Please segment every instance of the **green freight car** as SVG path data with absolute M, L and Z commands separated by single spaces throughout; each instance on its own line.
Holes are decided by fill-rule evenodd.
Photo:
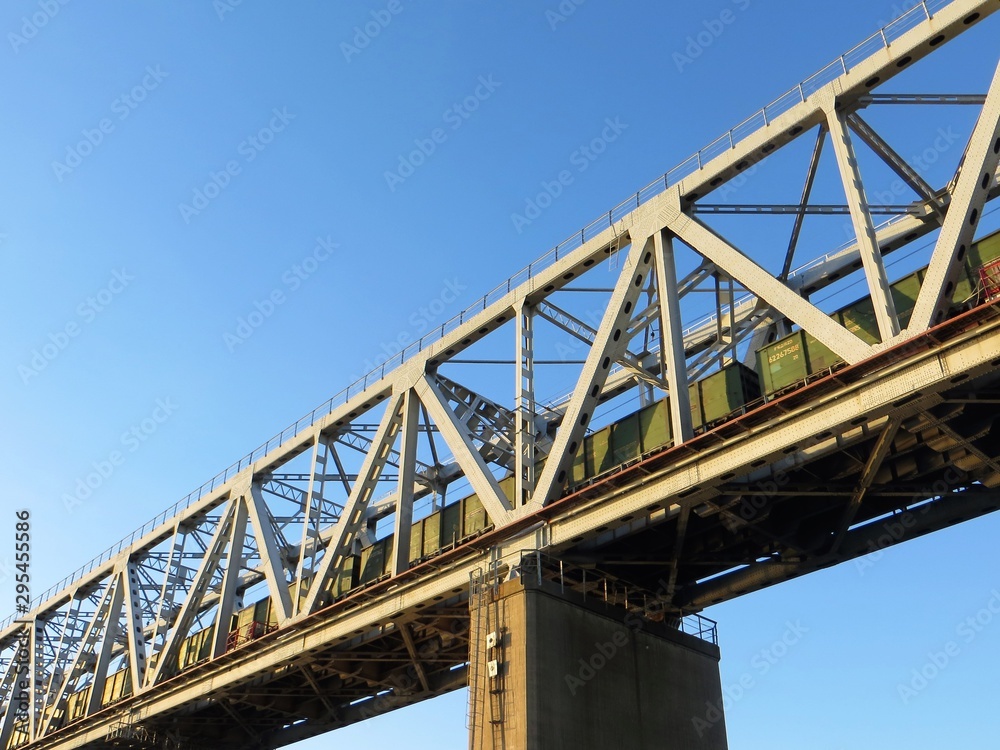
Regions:
M 489 526 L 490 522 L 482 503 L 476 495 L 472 495 L 443 507 L 411 525 L 410 558 L 413 561 L 428 557 L 479 534 Z M 358 558 L 360 569 L 357 585 L 366 585 L 378 580 L 390 572 L 395 535 L 388 535 L 362 550 Z M 512 477 L 500 481 L 501 489 L 512 491 Z M 347 592 L 338 592 L 337 596 Z
M 759 378 L 756 372 L 740 363 L 736 362 L 713 373 L 695 383 L 692 387 L 696 390 L 698 403 L 698 414 L 692 413 L 695 428 L 708 427 L 730 416 L 735 412 L 742 412 L 747 405 L 759 399 L 761 395 Z
M 831 370 L 842 363 L 841 359 L 807 332 L 799 330 L 757 351 L 757 370 L 761 375 L 764 393 L 769 396 L 802 383 L 810 377 Z M 979 241 L 968 252 L 951 295 L 952 309 L 962 309 L 978 302 L 979 268 L 1000 257 L 1000 231 Z M 881 339 L 871 298 L 866 297 L 847 306 L 831 316 L 868 345 L 880 343 Z M 901 328 L 908 325 L 927 269 L 920 269 L 891 284 L 891 293 Z
M 672 442 L 670 399 L 663 399 L 621 419 L 585 438 L 574 460 L 571 473 L 571 485 L 577 485 Z M 756 372 L 737 361 L 688 386 L 693 429 L 697 431 L 706 429 L 738 412 L 744 410 L 747 405 L 761 397 L 759 379 Z
M 65 718 L 67 723 L 72 722 L 84 717 L 87 711 L 87 706 L 89 702 L 92 688 L 89 684 L 82 689 L 72 693 L 66 699 Z
M 122 669 L 106 677 L 103 688 L 102 701 L 102 705 L 106 706 L 118 701 L 132 694 L 132 684 L 131 677 L 127 669 Z

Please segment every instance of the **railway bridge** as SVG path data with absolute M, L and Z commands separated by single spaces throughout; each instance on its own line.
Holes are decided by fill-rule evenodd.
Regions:
M 682 747 L 726 747 L 724 721 L 701 727 L 691 711 L 719 694 L 718 637 L 703 608 L 993 511 L 1000 507 L 1000 439 L 991 432 L 1000 405 L 1000 240 L 980 227 L 1000 189 L 1000 68 L 989 44 L 982 51 L 993 81 L 984 92 L 898 93 L 893 80 L 973 28 L 996 23 L 999 0 L 929 0 L 915 7 L 542 256 L 449 321 L 299 420 L 0 624 L 0 749 L 63 750 L 114 747 L 279 747 L 468 685 L 471 748 L 608 747 L 607 731 L 626 747 L 651 747 L 668 732 Z M 952 179 L 935 187 L 872 124 L 869 110 L 931 105 L 975 108 L 979 114 Z M 724 188 L 779 154 L 806 147 L 798 203 L 732 203 Z M 793 216 L 791 235 L 773 238 L 771 261 L 742 248 L 715 221 L 754 221 L 761 213 Z M 910 195 L 896 206 L 870 203 L 863 176 L 873 159 L 892 171 Z M 816 214 L 849 220 L 852 239 L 840 247 L 804 240 L 803 227 Z M 556 363 L 565 395 L 546 402 L 536 396 Z M 835 205 L 813 201 L 815 185 L 831 178 L 845 198 Z M 841 294 L 842 306 L 815 303 L 819 291 Z M 909 276 L 892 272 L 896 258 L 912 259 Z M 595 684 L 596 705 L 574 688 Z M 554 347 L 563 354 L 558 362 L 537 355 Z M 835 169 L 824 175 L 824 149 Z

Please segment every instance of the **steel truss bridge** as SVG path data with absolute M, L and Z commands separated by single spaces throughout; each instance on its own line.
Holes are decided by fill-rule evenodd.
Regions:
M 915 8 L 566 241 L 454 319 L 321 407 L 40 597 L 27 614 L 0 625 L 0 748 L 284 745 L 461 687 L 467 676 L 470 574 L 534 549 L 650 589 L 678 616 L 1000 508 L 1000 437 L 991 431 L 1000 405 L 1000 305 L 990 300 L 948 316 L 952 288 L 985 208 L 1000 192 L 1000 67 L 986 92 L 895 94 L 891 80 L 1000 9 L 1000 0 L 938 0 Z M 706 432 L 693 430 L 687 384 L 727 362 L 744 357 L 799 326 L 846 363 L 783 395 L 756 403 Z M 934 188 L 868 121 L 868 109 L 926 104 L 974 107 L 980 113 L 952 180 Z M 637 395 L 642 403 L 669 393 L 673 442 L 567 491 L 574 454 L 601 412 Z M 410 524 L 449 494 L 477 494 L 491 522 L 483 532 L 428 557 L 410 558 Z M 798 204 L 714 204 L 725 185 L 794 144 L 808 145 Z M 781 267 L 766 268 L 707 222 L 715 214 L 789 213 L 793 232 L 780 240 Z M 871 296 L 882 343 L 868 345 L 809 299 L 850 277 Z M 926 238 L 932 246 L 924 281 L 906 327 L 901 326 L 889 289 L 886 261 Z M 328 588 L 350 556 L 392 531 L 397 536 L 386 575 L 333 600 Z M 800 231 L 810 214 L 848 214 L 855 238 L 801 266 Z M 569 393 L 547 403 L 536 396 L 545 362 L 534 353 L 559 335 L 579 358 Z M 887 209 L 867 204 L 861 152 L 889 167 L 913 197 Z M 267 596 L 278 626 L 236 645 L 228 635 L 234 612 Z M 824 148 L 832 151 L 843 205 L 811 202 Z M 211 627 L 204 658 L 188 669 L 176 668 L 186 638 Z M 509 365 L 502 387 L 474 373 L 501 362 Z M 121 699 L 104 706 L 102 696 L 111 679 L 124 680 Z M 573 307 L 583 294 L 600 310 L 590 321 Z M 988 48 L 981 63 L 992 72 L 997 50 Z M 905 532 L 887 536 L 887 519 Z

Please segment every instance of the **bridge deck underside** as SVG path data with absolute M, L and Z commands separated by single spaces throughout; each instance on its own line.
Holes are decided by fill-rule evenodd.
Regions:
M 218 691 L 208 688 L 200 700 L 183 704 L 142 724 L 141 730 L 133 730 L 127 720 L 113 728 L 112 735 L 91 747 L 123 747 L 133 745 L 190 748 L 244 748 L 249 745 L 275 747 L 295 742 L 464 687 L 467 682 L 466 665 L 468 654 L 468 609 L 460 595 L 443 605 L 428 607 L 340 639 L 326 647 L 310 651 L 276 669 L 248 676 Z M 186 674 L 183 679 L 197 681 L 220 664 L 210 661 Z

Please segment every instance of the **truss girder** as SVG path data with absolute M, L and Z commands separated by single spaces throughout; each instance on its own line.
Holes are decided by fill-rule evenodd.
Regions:
M 198 613 L 201 601 L 207 593 L 215 575 L 219 570 L 219 564 L 232 535 L 232 530 L 237 522 L 237 513 L 242 507 L 238 497 L 229 501 L 225 511 L 216 528 L 209 546 L 193 579 L 187 597 L 179 611 L 176 622 L 166 637 L 164 645 L 159 654 L 156 668 L 146 674 L 153 685 L 172 673 L 182 640 L 188 634 Z
M 288 576 L 284 569 L 289 566 L 285 552 L 287 544 L 279 543 L 276 526 L 262 495 L 260 485 L 252 481 L 248 490 L 243 499 L 248 511 L 249 520 L 252 525 L 258 549 L 261 555 L 263 572 L 267 583 L 269 594 L 279 625 L 285 624 L 292 617 L 292 607 L 288 583 Z
M 25 693 L 29 691 L 26 685 L 27 681 L 19 678 L 19 674 L 27 667 L 17 659 L 13 657 L 6 668 L 4 676 L 4 685 L 10 684 L 9 697 L 0 720 L 0 747 L 7 747 L 13 733 Z M 27 628 L 19 628 L 17 633 L 18 639 L 31 639 Z M 29 712 L 33 707 L 30 701 L 29 706 Z
M 468 432 L 481 442 L 480 453 L 484 461 L 501 465 L 512 470 L 515 456 L 515 434 L 517 422 L 517 413 L 470 389 L 438 374 L 436 381 L 441 393 L 450 404 L 454 404 L 453 410 Z
M 547 545 L 566 546 L 629 513 L 637 524 L 685 520 L 675 529 L 679 555 L 720 477 L 758 461 L 775 462 L 777 453 L 865 415 L 876 425 L 917 381 L 930 394 L 947 373 L 984 372 L 1000 341 L 1000 333 L 988 326 L 934 354 L 914 355 L 904 366 L 879 376 L 879 388 L 849 390 L 719 445 L 701 443 L 697 460 L 680 450 L 670 467 L 582 504 L 574 515 L 560 515 L 565 474 L 600 398 L 639 381 L 670 391 L 676 405 L 685 397 L 687 379 L 787 317 L 853 364 L 877 353 L 804 298 L 862 258 L 873 295 L 885 292 L 881 255 L 902 245 L 900 238 L 925 234 L 946 221 L 933 258 L 937 274 L 925 287 L 939 299 L 948 282 L 970 213 L 996 194 L 996 162 L 987 151 L 998 120 L 994 82 L 952 191 L 931 191 L 854 111 L 881 101 L 866 81 L 891 79 L 905 57 L 914 62 L 929 53 L 933 36 L 955 36 L 974 12 L 985 18 L 998 9 L 994 0 L 954 0 L 884 49 L 854 65 L 796 105 L 737 139 L 680 181 L 594 232 L 523 282 L 496 296 L 398 368 L 348 398 L 196 499 L 41 604 L 35 613 L 33 693 L 44 698 L 45 720 L 31 729 L 42 740 L 55 729 L 55 709 L 77 682 L 106 680 L 112 664 L 124 664 L 144 715 L 175 709 L 205 696 L 203 677 L 170 681 L 180 644 L 196 625 L 227 622 L 249 585 L 265 584 L 281 623 L 305 630 L 255 656 L 226 655 L 233 672 L 214 675 L 213 688 L 251 679 L 262 670 L 289 664 L 326 639 L 389 626 L 396 614 L 462 588 L 478 552 L 456 550 L 470 559 L 422 579 L 413 577 L 405 543 L 391 566 L 400 588 L 331 622 L 318 623 L 324 585 L 356 547 L 388 467 L 397 467 L 394 496 L 377 501 L 380 513 L 395 512 L 397 528 L 408 528 L 416 493 L 463 476 L 485 504 L 501 553 Z M 531 321 L 519 320 L 515 360 L 520 374 L 511 407 L 437 375 L 440 367 L 526 310 L 553 319 L 551 297 L 591 268 L 603 265 L 616 276 L 607 308 L 598 330 L 557 314 L 565 330 L 589 344 L 589 352 L 568 399 L 541 418 L 535 398 Z M 697 201 L 772 152 L 817 126 L 820 130 L 782 271 L 777 278 L 695 217 Z M 838 157 L 860 243 L 793 273 L 790 268 L 827 126 Z M 875 231 L 847 131 L 852 131 L 913 186 L 920 198 L 909 214 Z M 680 299 L 718 278 L 720 314 L 687 329 L 681 327 Z M 540 447 L 528 438 L 545 422 L 556 429 L 541 475 L 531 476 Z M 681 241 L 696 252 L 698 266 L 678 281 L 671 245 Z M 630 337 L 659 328 L 659 351 L 644 345 L 642 358 L 627 350 Z M 100 739 L 92 723 L 67 732 L 66 748 Z M 514 503 L 503 495 L 495 475 L 500 468 L 518 473 Z M 309 450 L 310 467 L 302 476 L 270 477 Z M 384 402 L 387 410 L 374 433 L 356 421 Z M 309 593 L 300 610 L 290 599 L 288 584 L 310 580 Z M 422 464 L 413 445 L 425 430 L 434 461 Z M 682 421 L 674 421 L 680 443 L 699 440 Z M 14 623 L 0 632 L 0 644 L 8 644 L 24 627 Z M 886 341 L 894 335 L 889 307 L 879 325 Z M 338 456 L 336 446 L 351 447 L 360 469 Z M 225 652 L 225 627 L 216 629 L 215 654 Z M 851 509 L 867 506 L 868 494 L 861 488 Z M 8 711 L 0 728 L 0 741 L 12 731 Z M 454 464 L 440 465 L 437 451 L 454 455 Z M 817 441 L 823 450 L 836 451 L 835 441 Z M 748 289 L 747 297 L 733 300 L 732 289 Z M 910 336 L 923 329 L 911 322 Z
M 714 482 L 734 471 L 741 471 L 764 458 L 774 469 L 791 460 L 783 448 L 808 444 L 811 450 L 837 452 L 840 437 L 817 438 L 834 425 L 847 425 L 861 415 L 884 427 L 895 402 L 912 392 L 912 382 L 921 382 L 925 400 L 933 401 L 937 390 L 949 387 L 949 375 L 963 369 L 978 376 L 986 372 L 1000 373 L 1000 364 L 991 364 L 1000 348 L 1000 326 L 995 321 L 941 347 L 919 354 L 898 368 L 884 370 L 816 400 L 813 404 L 782 415 L 768 432 L 747 430 L 719 443 L 707 443 L 694 453 L 685 452 L 682 446 L 677 460 L 662 462 L 654 473 L 635 471 L 636 476 L 604 491 L 573 499 L 573 513 L 548 513 L 544 538 L 557 551 L 579 537 L 616 533 L 642 524 L 676 522 L 683 507 L 696 508 L 705 501 L 702 492 L 680 499 L 677 495 L 697 485 L 708 492 Z M 297 623 L 295 637 L 271 640 L 259 649 L 231 656 L 224 670 L 198 673 L 151 693 L 136 704 L 145 717 L 161 716 L 202 699 L 208 689 L 222 696 L 260 674 L 271 674 L 301 660 L 304 653 L 314 653 L 348 638 L 359 644 L 386 631 L 387 626 L 423 606 L 447 598 L 468 585 L 469 573 L 493 559 L 514 560 L 520 552 L 535 549 L 543 538 L 540 533 L 519 533 L 500 540 L 491 554 L 479 549 L 458 549 L 433 575 L 401 579 L 369 594 L 363 607 L 347 606 L 333 613 L 325 612 Z M 102 739 L 105 728 L 83 724 L 66 732 L 61 747 L 68 750 Z M 975 514 L 984 512 L 982 503 L 970 495 L 963 506 L 943 505 L 938 513 L 921 516 L 947 524 L 953 510 Z M 848 548 L 862 555 L 871 548 L 854 536 Z M 685 593 L 705 599 L 719 595 L 704 589 Z M 847 442 L 863 429 L 859 426 L 844 433 Z M 730 581 L 744 588 L 763 584 Z M 621 520 L 623 513 L 634 517 L 629 523 Z M 805 562 L 799 573 L 808 571 L 810 563 Z M 918 411 L 922 404 L 907 404 Z M 599 533 L 610 524 L 616 528 Z

